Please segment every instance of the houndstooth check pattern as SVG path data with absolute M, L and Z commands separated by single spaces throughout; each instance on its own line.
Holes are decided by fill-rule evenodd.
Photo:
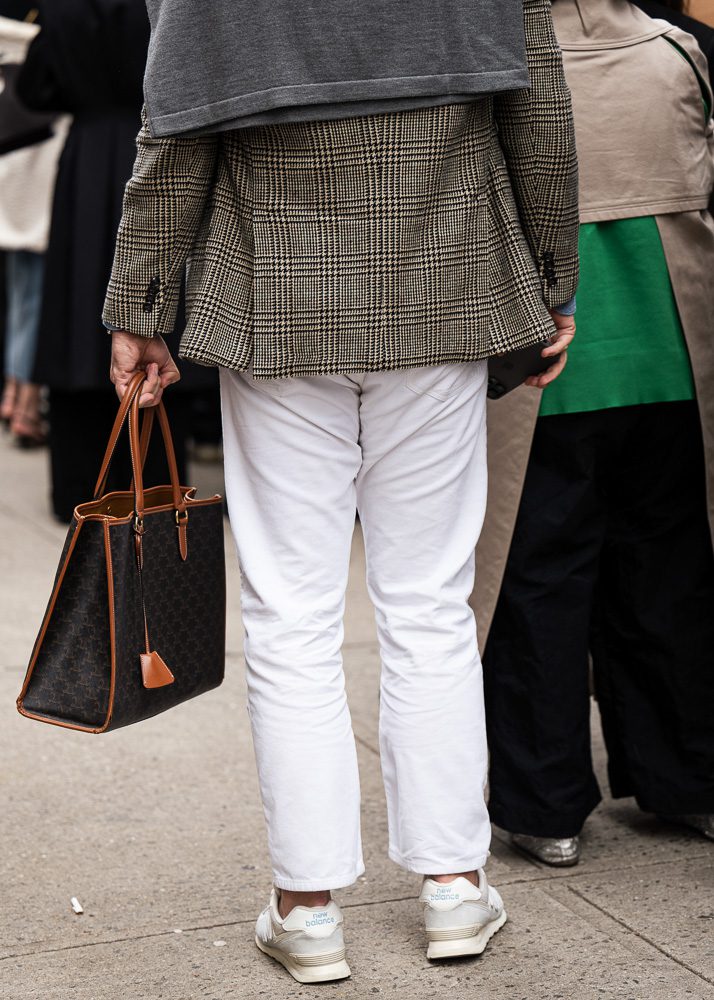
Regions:
M 577 285 L 577 170 L 570 98 L 552 25 L 549 0 L 523 0 L 531 89 L 486 96 L 467 103 L 340 120 L 281 124 L 195 137 L 152 139 L 143 121 L 134 173 L 128 185 L 104 316 L 106 324 L 147 336 L 173 329 L 184 264 L 187 269 L 187 323 L 180 354 L 202 363 L 244 369 L 251 365 L 257 378 L 391 369 L 469 361 L 543 340 L 552 330 L 546 306 L 568 302 Z

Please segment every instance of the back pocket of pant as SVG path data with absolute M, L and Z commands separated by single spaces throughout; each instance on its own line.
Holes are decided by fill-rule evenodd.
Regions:
M 407 370 L 405 377 L 405 386 L 418 395 L 428 395 L 439 400 L 446 401 L 477 378 L 484 365 L 483 361 L 461 363 L 417 368 Z

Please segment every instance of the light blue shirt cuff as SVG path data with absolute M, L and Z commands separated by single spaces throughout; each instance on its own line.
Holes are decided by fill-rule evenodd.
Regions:
M 577 306 L 576 305 L 576 298 L 574 295 L 569 301 L 561 305 L 553 307 L 553 311 L 565 316 L 571 316 L 575 315 Z

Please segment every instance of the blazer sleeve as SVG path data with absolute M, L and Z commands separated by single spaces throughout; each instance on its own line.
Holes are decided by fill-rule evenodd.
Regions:
M 124 330 L 147 337 L 172 333 L 175 323 L 185 263 L 199 227 L 214 176 L 218 146 L 218 135 L 156 139 L 150 135 L 145 109 L 142 113 L 142 126 L 137 139 L 137 153 L 132 176 L 126 185 L 113 265 L 102 317 L 107 328 Z
M 561 54 L 552 21 L 550 0 L 524 0 L 524 24 L 531 85 L 529 89 L 501 93 L 495 99 L 495 119 L 524 233 L 541 277 L 544 301 L 551 308 L 569 301 L 575 295 L 578 279 L 578 178 L 574 128 L 570 94 L 565 78 Z

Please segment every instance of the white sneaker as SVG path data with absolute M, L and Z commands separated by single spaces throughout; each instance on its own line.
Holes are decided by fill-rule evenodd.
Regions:
M 442 883 L 426 878 L 419 899 L 424 905 L 425 920 L 428 943 L 427 959 L 440 959 L 460 956 L 481 954 L 492 936 L 505 924 L 507 917 L 500 894 L 493 888 L 489 886 L 483 868 L 477 871 L 479 882 L 478 888 L 466 878 L 460 877 L 449 883 Z
M 280 917 L 278 906 L 279 892 L 273 888 L 269 904 L 257 920 L 255 941 L 260 950 L 282 964 L 299 983 L 316 983 L 348 978 L 352 973 L 345 959 L 345 950 L 342 925 L 343 919 L 339 906 L 333 900 L 325 907 L 312 907 L 296 906 L 284 919 Z

